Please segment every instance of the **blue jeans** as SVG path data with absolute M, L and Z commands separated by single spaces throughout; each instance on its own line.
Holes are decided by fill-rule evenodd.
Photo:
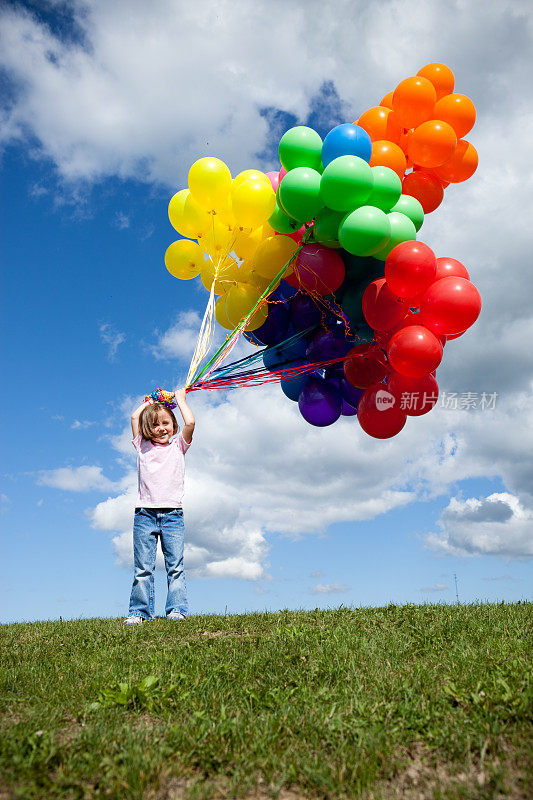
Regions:
M 136 508 L 133 531 L 135 572 L 129 606 L 129 614 L 141 616 L 146 619 L 153 619 L 155 602 L 154 575 L 158 536 L 161 536 L 161 545 L 166 566 L 168 588 L 166 606 L 166 615 L 175 610 L 186 616 L 188 612 L 185 577 L 183 562 L 184 536 L 183 509 Z

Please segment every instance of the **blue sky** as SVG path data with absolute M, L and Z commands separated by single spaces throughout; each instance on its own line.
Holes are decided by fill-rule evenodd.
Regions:
M 9 88 L 2 135 L 2 341 L 5 415 L 1 499 L 2 551 L 0 579 L 5 592 L 0 621 L 125 614 L 131 585 L 130 524 L 134 452 L 128 441 L 129 414 L 135 403 L 156 385 L 174 389 L 186 373 L 191 342 L 207 297 L 199 282 L 178 282 L 165 271 L 162 255 L 175 236 L 165 213 L 170 195 L 184 185 L 189 163 L 207 152 L 226 158 L 234 174 L 247 167 L 275 168 L 275 141 L 294 122 L 307 122 L 323 133 L 339 121 L 348 121 L 429 60 L 446 60 L 456 72 L 460 89 L 475 99 L 480 115 L 472 137 L 482 156 L 480 170 L 469 186 L 458 186 L 425 224 L 420 237 L 438 251 L 464 260 L 484 297 L 484 313 L 469 335 L 447 346 L 440 387 L 447 391 L 498 392 L 495 410 L 436 410 L 387 444 L 368 439 L 350 419 L 324 430 L 311 429 L 277 387 L 250 388 L 218 397 L 191 397 L 197 420 L 194 448 L 189 451 L 185 515 L 189 543 L 189 599 L 192 613 L 418 602 L 454 602 L 456 573 L 461 601 L 526 599 L 531 593 L 532 478 L 530 312 L 524 285 L 527 248 L 519 226 L 523 141 L 518 120 L 506 119 L 509 142 L 506 174 L 494 170 L 499 130 L 487 72 L 484 84 L 445 28 L 440 53 L 430 47 L 444 7 L 437 2 L 424 24 L 430 41 L 421 46 L 407 27 L 400 31 L 398 48 L 384 65 L 352 51 L 362 35 L 351 21 L 352 48 L 338 30 L 295 35 L 294 54 L 283 56 L 292 91 L 272 55 L 241 51 L 227 55 L 227 73 L 252 75 L 248 83 L 229 81 L 199 103 L 178 69 L 144 110 L 147 66 L 165 81 L 175 31 L 200 30 L 193 16 L 179 24 L 169 13 L 177 4 L 158 2 L 151 7 L 155 23 L 170 18 L 159 65 L 155 53 L 139 51 L 139 74 L 120 70 L 128 59 L 127 43 L 113 26 L 113 11 L 98 3 L 75 4 L 66 26 L 63 4 L 8 4 L 3 11 L 6 48 L 1 73 Z M 520 52 L 498 64 L 502 86 L 516 87 Z M 239 21 L 229 6 L 223 6 L 221 40 L 255 21 Z M 490 7 L 478 24 L 504 37 L 512 25 L 501 26 Z M 131 36 L 142 42 L 145 9 L 136 6 Z M 385 23 L 369 11 L 366 48 Z M 163 613 L 165 577 L 157 575 L 157 612 Z M 475 25 L 468 13 L 461 24 L 463 39 Z M 353 58 L 362 76 L 366 64 L 368 80 L 353 81 Z M 168 134 L 170 102 L 180 106 Z M 517 273 L 501 282 L 510 257 Z M 268 9 L 258 3 L 257 17 L 265 23 Z M 475 56 L 489 65 L 489 48 Z M 44 44 L 23 35 L 39 31 Z M 336 33 L 339 51 L 328 57 Z

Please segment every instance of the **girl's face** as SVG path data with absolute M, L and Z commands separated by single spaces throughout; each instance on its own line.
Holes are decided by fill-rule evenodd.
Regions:
M 156 443 L 163 444 L 168 443 L 173 434 L 173 420 L 167 411 L 163 410 L 158 412 L 156 421 L 154 425 L 154 437 L 153 441 Z

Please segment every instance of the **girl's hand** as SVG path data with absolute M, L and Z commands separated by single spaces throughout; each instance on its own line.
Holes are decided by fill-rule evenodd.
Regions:
M 180 388 L 182 389 L 178 389 L 174 392 L 174 396 L 177 402 L 179 403 L 180 401 L 185 402 L 186 398 L 186 392 L 185 388 Z

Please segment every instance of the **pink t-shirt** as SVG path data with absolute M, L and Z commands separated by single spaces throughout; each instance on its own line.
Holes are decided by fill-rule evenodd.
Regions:
M 182 506 L 184 483 L 185 461 L 184 456 L 191 444 L 186 442 L 181 432 L 168 444 L 157 444 L 143 438 L 140 433 L 133 439 L 133 444 L 137 452 L 138 492 L 136 507 L 157 508 L 178 508 Z

